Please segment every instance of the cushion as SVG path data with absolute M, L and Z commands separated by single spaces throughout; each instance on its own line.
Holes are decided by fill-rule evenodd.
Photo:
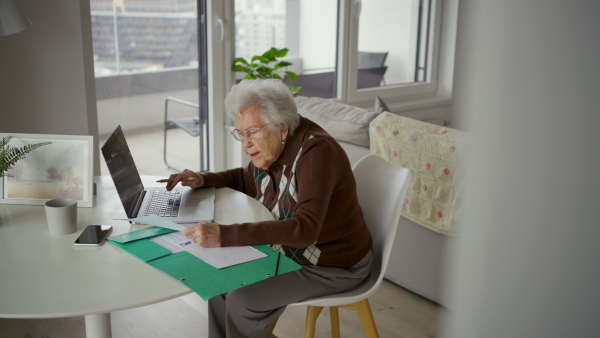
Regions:
M 368 110 L 317 97 L 309 97 L 299 96 L 295 98 L 299 114 L 311 120 L 319 125 L 336 139 L 340 141 L 346 142 L 368 148 L 370 143 L 369 132 L 369 124 L 379 114 Z

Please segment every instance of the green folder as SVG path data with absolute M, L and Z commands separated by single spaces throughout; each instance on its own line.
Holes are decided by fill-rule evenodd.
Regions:
M 300 269 L 300 265 L 266 245 L 253 245 L 253 247 L 267 255 L 267 257 L 224 268 L 218 269 L 185 251 L 172 254 L 169 250 L 147 239 L 150 237 L 174 231 L 169 229 L 151 227 L 108 238 L 111 243 L 146 263 L 164 272 L 183 283 L 205 300 L 224 293 L 265 279 L 275 275 L 275 271 L 280 274 Z

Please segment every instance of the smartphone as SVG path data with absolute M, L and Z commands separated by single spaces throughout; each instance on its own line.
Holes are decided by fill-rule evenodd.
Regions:
M 112 230 L 112 225 L 88 225 L 80 235 L 74 242 L 75 245 L 84 246 L 97 246 L 102 244 L 102 243 L 108 236 Z

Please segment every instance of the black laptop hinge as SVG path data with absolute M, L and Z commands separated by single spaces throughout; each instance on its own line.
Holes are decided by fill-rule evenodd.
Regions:
M 134 218 L 138 216 L 138 213 L 140 209 L 145 196 L 146 192 L 145 190 L 142 190 L 138 196 L 135 203 L 134 202 L 133 210 L 131 214 L 128 216 Z

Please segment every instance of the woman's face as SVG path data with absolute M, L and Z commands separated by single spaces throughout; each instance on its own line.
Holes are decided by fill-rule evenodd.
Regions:
M 279 157 L 285 146 L 281 141 L 285 141 L 288 133 L 287 125 L 284 130 L 278 131 L 269 129 L 270 126 L 266 125 L 261 118 L 261 110 L 257 107 L 249 107 L 241 111 L 241 116 L 235 119 L 235 128 L 239 131 L 245 132 L 252 128 L 261 128 L 259 132 L 255 134 L 251 138 L 247 136 L 242 139 L 241 142 L 244 152 L 248 155 L 255 166 L 262 169 L 267 170 Z

